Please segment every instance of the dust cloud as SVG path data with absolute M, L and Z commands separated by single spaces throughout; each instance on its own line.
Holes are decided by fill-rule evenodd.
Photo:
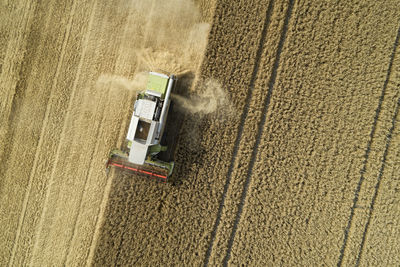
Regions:
M 109 90 L 110 93 L 117 94 L 128 92 L 135 95 L 146 87 L 148 73 L 143 72 L 139 72 L 131 79 L 121 76 L 108 74 L 104 74 L 99 77 L 96 83 L 96 88 L 99 90 Z
M 130 93 L 135 94 L 145 88 L 147 79 L 148 71 L 154 71 L 164 73 L 169 75 L 173 74 L 179 77 L 186 73 L 196 73 L 201 63 L 203 54 L 207 44 L 207 38 L 209 33 L 210 25 L 203 20 L 199 7 L 195 4 L 193 0 L 171 0 L 167 1 L 159 0 L 128 0 L 123 2 L 119 9 L 129 9 L 130 13 L 123 38 L 128 38 L 122 43 L 129 44 L 129 49 L 125 49 L 126 57 L 135 61 L 135 76 L 128 78 L 116 75 L 108 74 L 104 74 L 99 77 L 96 83 L 96 87 L 98 91 L 110 90 L 110 93 L 124 93 L 121 91 L 126 90 Z M 197 106 L 204 111 L 201 104 Z M 180 98 L 182 103 L 186 102 Z
M 224 110 L 224 113 L 231 113 L 232 109 L 232 106 L 222 86 L 218 81 L 211 79 L 197 82 L 197 90 L 187 95 L 179 95 L 175 93 L 171 93 L 171 98 L 174 102 L 179 110 L 185 114 L 198 115 L 200 116 L 215 113 L 219 110 Z M 99 77 L 96 83 L 96 88 L 100 91 L 107 91 L 112 94 L 123 94 L 127 92 L 131 95 L 135 95 L 146 88 L 146 85 L 148 77 L 148 73 L 144 72 L 139 72 L 131 79 L 122 76 L 106 74 Z
M 227 111 L 231 109 L 230 102 L 223 88 L 219 82 L 215 80 L 210 79 L 205 81 L 197 83 L 198 91 L 199 93 L 195 95 L 183 96 L 175 94 L 171 95 L 172 99 L 176 103 L 178 108 L 185 113 L 203 115 L 214 113 L 218 110 L 223 110 Z
M 210 25 L 202 20 L 199 9 L 192 0 L 172 0 L 168 1 L 160 0 L 140 0 L 135 2 L 134 9 L 134 14 L 142 14 L 131 30 L 131 34 L 136 34 L 142 36 L 141 45 L 134 48 L 138 62 L 138 68 L 140 71 L 147 70 L 160 71 L 178 75 L 181 73 L 189 71 L 195 72 L 201 63 L 202 56 L 206 46 Z

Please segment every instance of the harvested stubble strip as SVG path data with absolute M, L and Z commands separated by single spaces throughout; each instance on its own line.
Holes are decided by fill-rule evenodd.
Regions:
M 86 258 L 89 253 L 92 238 L 106 180 L 103 163 L 109 148 L 114 141 L 112 138 L 117 132 L 121 117 L 115 105 L 120 103 L 120 99 L 109 94 L 107 89 L 97 87 L 96 82 L 99 76 L 104 73 L 109 73 L 114 70 L 118 49 L 121 39 L 117 38 L 122 32 L 122 28 L 118 25 L 123 25 L 128 15 L 128 10 L 121 11 L 118 3 L 110 3 L 96 5 L 92 26 L 86 45 L 87 47 L 76 85 L 76 90 L 69 113 L 64 125 L 65 131 L 62 136 L 57 152 L 57 163 L 50 177 L 51 182 L 46 197 L 46 204 L 42 217 L 41 226 L 34 256 L 34 264 L 41 265 L 50 260 L 56 265 L 73 264 L 81 265 L 86 263 Z M 55 236 L 60 240 L 54 245 Z M 109 117 L 114 114 L 115 118 Z
M 0 162 L 4 163 L 8 156 L 9 148 L 12 136 L 12 122 L 15 116 L 15 112 L 21 104 L 25 89 L 22 82 L 26 81 L 26 77 L 21 77 L 24 73 L 29 72 L 32 55 L 35 51 L 36 47 L 26 47 L 29 42 L 37 45 L 38 40 L 32 32 L 31 27 L 35 10 L 35 5 L 26 6 L 23 10 L 21 4 L 14 7 L 20 9 L 20 12 L 11 12 L 4 19 L 10 16 L 14 15 L 14 19 L 15 23 L 10 26 L 8 33 L 5 31 L 4 35 L 9 34 L 9 38 L 3 45 L 5 54 L 1 64 L 0 83 L 0 114 L 1 123 L 0 126 Z M 0 174 L 4 177 L 5 169 L 0 167 Z
M 29 188 L 31 170 L 37 155 L 36 150 L 41 136 L 41 129 L 50 95 L 49 91 L 51 90 L 57 69 L 53 67 L 58 65 L 59 47 L 63 45 L 68 17 L 62 15 L 71 9 L 71 3 L 67 2 L 61 5 L 57 4 L 51 10 L 47 4 L 38 4 L 34 9 L 34 14 L 23 14 L 28 17 L 33 16 L 31 24 L 27 25 L 23 23 L 17 26 L 29 28 L 29 33 L 26 40 L 21 39 L 22 45 L 24 41 L 29 44 L 23 58 L 22 67 L 13 69 L 19 73 L 18 82 L 9 84 L 8 90 L 15 90 L 12 106 L 12 114 L 7 135 L 7 144 L 2 148 L 5 158 L 0 162 L 1 178 L 0 205 L 1 243 L 3 248 L 1 258 L 2 262 L 9 262 L 13 253 L 15 253 L 14 240 L 19 235 L 20 227 L 24 214 L 24 200 Z M 59 29 L 51 26 L 57 23 L 62 25 Z M 15 49 L 19 50 L 21 48 L 16 44 Z M 47 34 L 42 33 L 47 30 Z
M 278 264 L 293 265 L 338 264 L 344 234 L 364 160 L 367 146 L 388 68 L 398 27 L 395 14 L 399 12 L 398 8 L 389 4 L 383 6 L 371 0 L 365 6 L 356 8 L 348 3 L 335 4 L 306 1 L 295 9 L 292 25 L 289 29 L 287 43 L 281 57 L 281 63 L 262 135 L 246 201 L 232 250 L 231 264 L 244 263 L 265 265 Z M 360 245 L 360 236 L 352 236 L 348 238 Z M 352 251 L 353 247 L 349 245 L 346 251 Z
M 216 219 L 216 215 L 223 190 L 237 132 L 239 125 L 239 118 L 246 100 L 264 20 L 259 18 L 265 16 L 265 6 L 258 2 L 236 1 L 228 6 L 222 3 L 217 4 L 204 64 L 201 69 L 201 76 L 216 78 L 226 89 L 236 108 L 236 114 L 224 121 L 217 120 L 212 116 L 196 121 L 189 117 L 185 120 L 180 136 L 176 156 L 176 175 L 182 179 L 182 185 L 175 187 L 162 186 L 139 178 L 133 183 L 125 180 L 130 203 L 124 211 L 125 199 L 119 199 L 118 192 L 112 192 L 103 234 L 99 240 L 99 247 L 95 257 L 95 262 L 100 264 L 120 264 L 136 262 L 136 264 L 156 265 L 196 264 L 202 264 L 210 241 L 211 231 Z M 127 217 L 127 220 L 119 224 L 114 222 L 116 217 Z M 124 213 L 115 214 L 116 208 Z M 119 230 L 125 234 L 119 238 Z M 193 140 L 195 134 L 198 140 Z M 248 14 L 253 14 L 249 19 Z
M 21 228 L 19 238 L 15 240 L 14 246 L 15 250 L 13 262 L 17 265 L 28 265 L 32 257 L 32 252 L 41 212 L 44 207 L 44 201 L 51 171 L 54 166 L 54 161 L 56 157 L 56 153 L 63 127 L 62 126 L 67 114 L 68 103 L 70 99 L 76 74 L 78 71 L 78 65 L 81 58 L 76 55 L 76 51 L 81 51 L 83 36 L 87 29 L 87 19 L 81 20 L 75 18 L 89 18 L 90 10 L 90 3 L 83 3 L 75 6 L 70 13 L 64 13 L 70 23 L 68 27 L 65 42 L 60 50 L 61 51 L 58 75 L 54 79 L 52 87 L 48 92 L 50 96 L 42 129 L 40 140 L 37 149 L 36 156 L 30 175 L 30 185 L 27 190 L 24 216 L 20 226 Z M 73 36 L 75 38 L 67 38 Z
M 2 69 L 5 61 L 5 58 L 10 59 L 10 55 L 9 50 L 10 44 L 15 45 L 23 45 L 24 43 L 21 39 L 23 39 L 25 32 L 25 27 L 19 27 L 16 25 L 24 24 L 26 25 L 28 17 L 25 15 L 30 12 L 23 1 L 13 1 L 8 3 L 7 7 L 3 6 L 0 10 L 0 15 L 1 19 L 0 28 L 1 35 L 0 36 L 0 70 Z M 19 40 L 23 42 L 20 43 Z M 0 92 L 3 93 L 3 91 Z
M 35 2 L 27 4 L 25 1 L 13 1 L 7 4 L 7 8 L 0 8 L 0 25 L 1 29 L 0 40 L 0 114 L 0 162 L 3 162 L 3 157 L 7 157 L 5 148 L 10 140 L 10 126 L 16 102 L 18 102 L 18 95 L 17 85 L 21 75 L 22 68 L 27 66 L 27 62 L 24 62 L 25 53 L 27 53 L 27 45 L 29 43 L 28 37 L 33 38 L 29 33 L 36 5 Z M 4 173 L 4 169 L 0 169 L 0 176 Z

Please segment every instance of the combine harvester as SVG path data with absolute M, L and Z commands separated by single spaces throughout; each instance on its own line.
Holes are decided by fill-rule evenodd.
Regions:
M 149 72 L 148 80 L 146 89 L 138 94 L 134 106 L 134 110 L 131 119 L 126 139 L 126 146 L 120 150 L 116 149 L 111 152 L 107 164 L 107 171 L 112 166 L 135 172 L 139 174 L 160 179 L 165 182 L 172 173 L 174 166 L 174 162 L 166 162 L 159 159 L 157 154 L 168 149 L 161 144 L 169 110 L 171 93 L 176 84 L 177 78 L 173 75 L 170 76 L 154 72 Z

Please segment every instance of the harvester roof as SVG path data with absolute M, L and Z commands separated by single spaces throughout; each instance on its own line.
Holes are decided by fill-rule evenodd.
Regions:
M 163 99 L 165 95 L 167 88 L 169 77 L 166 75 L 158 73 L 152 72 L 149 73 L 149 74 L 147 86 L 147 90 L 153 91 L 161 94 L 161 98 Z

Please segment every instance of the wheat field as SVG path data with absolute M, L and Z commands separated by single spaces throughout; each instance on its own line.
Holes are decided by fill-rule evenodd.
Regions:
M 6 1 L 0 5 L 0 266 L 202 266 L 396 266 L 400 265 L 400 8 L 398 1 L 230 0 L 128 0 L 94 1 L 82 0 Z M 115 169 L 106 175 L 105 166 L 109 151 L 123 144 L 137 90 L 141 89 L 143 72 L 160 69 L 182 77 L 183 96 L 176 96 L 176 114 L 169 120 L 179 119 L 174 154 L 175 167 L 171 182 L 166 184 Z

